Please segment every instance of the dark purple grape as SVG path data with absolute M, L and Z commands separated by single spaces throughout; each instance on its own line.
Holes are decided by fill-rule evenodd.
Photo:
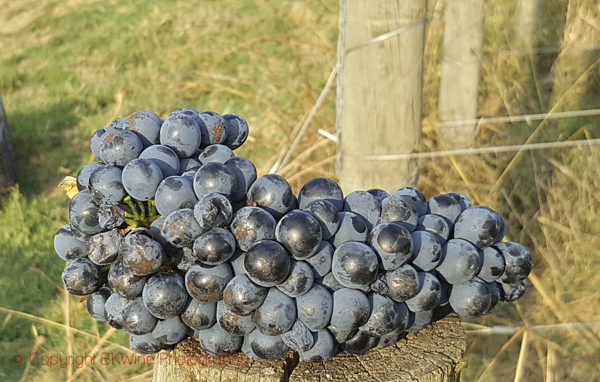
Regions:
M 222 227 L 228 225 L 232 219 L 233 211 L 230 201 L 223 195 L 216 193 L 212 193 L 206 195 L 195 204 L 194 209 L 194 216 L 202 228 L 207 230 L 216 227 Z
M 122 259 L 124 267 L 136 275 L 141 276 L 149 275 L 157 271 L 162 265 L 165 259 L 165 254 L 161 244 L 152 239 L 149 230 L 142 228 L 129 232 L 123 241 L 121 248 Z
M 125 318 L 125 308 L 130 300 L 122 296 L 117 293 L 112 293 L 106 301 L 105 306 L 106 321 L 113 327 L 117 329 L 123 330 L 127 330 L 127 324 Z
M 164 221 L 163 226 L 160 233 L 165 240 L 178 248 L 191 247 L 198 236 L 204 232 L 194 217 L 194 213 L 192 209 L 184 208 L 175 211 L 168 215 Z
M 181 158 L 192 157 L 200 147 L 202 142 L 201 129 L 196 120 L 182 113 L 173 112 L 162 124 L 160 132 L 160 144 L 170 148 Z
M 108 284 L 113 291 L 129 299 L 132 299 L 140 295 L 147 280 L 147 277 L 135 275 L 126 269 L 121 262 L 117 262 L 112 265 L 108 273 Z
M 135 352 L 143 354 L 153 354 L 159 352 L 161 348 L 160 344 L 156 340 L 152 334 L 139 335 L 130 334 L 130 346 Z
M 163 121 L 160 117 L 151 111 L 147 110 L 140 110 L 129 115 L 123 124 L 123 128 L 135 132 L 145 148 L 159 143 L 159 137 L 160 131 Z
M 491 294 L 485 282 L 478 278 L 474 278 L 463 283 L 454 285 L 452 287 L 449 300 L 450 305 L 455 312 L 461 316 L 466 317 L 479 317 L 489 310 L 491 303 Z
M 180 174 L 182 175 L 186 172 L 190 171 L 191 170 L 197 169 L 201 167 L 201 163 L 196 160 L 192 158 L 185 158 L 180 160 Z
M 424 271 L 428 271 L 432 270 L 438 266 L 442 259 L 442 245 L 438 239 L 437 236 L 430 232 L 426 231 L 416 231 L 411 234 L 413 246 L 414 257 L 411 263 Z
M 519 281 L 513 283 L 505 283 L 501 282 L 497 283 L 499 287 L 500 297 L 500 301 L 512 302 L 522 297 L 526 290 L 527 286 L 527 281 L 526 279 Z
M 90 147 L 92 152 L 96 158 L 103 162 L 102 153 L 103 139 L 110 133 L 121 130 L 111 126 L 107 126 L 107 127 L 96 130 L 92 136 L 90 142 Z
M 86 235 L 92 235 L 103 231 L 102 227 L 99 226 L 98 215 L 98 207 L 93 201 L 88 191 L 84 190 L 77 193 L 70 202 L 69 209 L 69 218 L 71 226 L 78 231 Z
M 223 143 L 233 150 L 238 148 L 243 145 L 247 138 L 249 133 L 249 127 L 247 122 L 242 116 L 235 114 L 232 113 L 223 115 L 223 119 L 225 120 L 226 139 Z
M 244 264 L 245 256 L 245 252 L 238 248 L 236 248 L 236 249 L 233 256 L 229 259 L 229 264 L 231 265 L 233 272 L 235 276 L 243 274 L 245 274 Z
M 400 341 L 400 340 L 405 334 L 404 330 L 397 330 L 392 332 L 391 332 L 381 336 L 377 344 L 377 348 L 383 349 L 384 348 L 394 345 L 398 342 Z
M 174 345 L 184 339 L 188 332 L 188 328 L 182 321 L 179 316 L 174 316 L 163 320 L 159 320 L 152 332 L 152 334 L 161 345 Z
M 454 226 L 454 238 L 465 239 L 481 249 L 492 245 L 499 242 L 502 238 L 504 231 L 504 221 L 501 216 L 487 207 L 481 206 L 478 206 L 465 209 L 458 217 Z
M 110 230 L 122 226 L 125 222 L 126 217 L 126 213 L 124 209 L 121 205 L 103 204 L 99 206 L 97 215 L 98 215 L 99 226 L 106 230 Z
M 305 351 L 301 351 L 299 354 L 302 361 L 307 362 L 319 362 L 329 360 L 336 354 L 337 348 L 337 344 L 329 330 L 325 329 L 321 329 L 315 333 L 316 340 L 314 344 L 309 350 Z
M 413 318 L 411 319 L 412 323 L 410 327 L 406 330 L 409 332 L 415 333 L 421 330 L 431 323 L 433 318 L 433 311 L 429 310 L 431 311 L 411 312 L 410 313 Z
M 194 242 L 193 247 L 194 253 L 199 261 L 205 264 L 211 265 L 215 265 L 223 263 L 230 259 L 234 254 L 236 243 L 235 238 L 229 230 L 216 227 L 218 228 L 213 228 L 201 234 Z
M 261 208 L 255 207 L 244 207 L 237 211 L 230 226 L 232 232 L 236 238 L 239 248 L 246 251 L 256 243 L 262 240 L 270 240 L 275 239 L 275 230 L 277 222 L 271 214 Z
M 54 248 L 57 255 L 65 261 L 70 261 L 79 258 L 84 258 L 87 254 L 87 243 L 75 237 L 71 229 L 71 226 L 67 224 L 61 227 L 54 237 Z
M 446 242 L 449 238 L 453 228 L 453 224 L 443 217 L 439 215 L 431 214 L 426 214 L 419 217 L 418 221 L 417 230 L 426 231 L 436 235 L 442 244 Z
M 472 201 L 466 196 L 462 194 L 454 192 L 449 192 L 451 193 L 446 194 L 452 197 L 457 201 L 458 201 L 461 208 L 464 212 L 464 210 L 473 206 Z
M 373 189 L 366 190 L 377 199 L 380 205 L 384 199 L 390 196 L 390 194 L 384 190 L 375 188 Z
M 361 355 L 365 354 L 370 350 L 377 346 L 380 338 L 379 336 L 371 335 L 371 334 L 361 330 L 359 330 L 344 343 L 342 344 L 343 350 L 351 354 Z
M 313 268 L 306 262 L 302 261 L 293 261 L 291 265 L 289 275 L 286 280 L 276 287 L 290 297 L 296 297 L 304 294 L 312 287 L 314 280 Z
M 436 214 L 441 216 L 445 218 L 452 223 L 454 223 L 462 211 L 462 209 L 459 202 L 451 196 L 446 194 L 442 194 L 434 196 L 427 201 L 427 213 Z
M 233 335 L 239 336 L 243 336 L 250 333 L 255 327 L 252 315 L 243 316 L 236 313 L 227 308 L 227 307 L 223 300 L 219 300 L 217 304 L 216 313 L 216 319 L 220 327 L 227 332 Z
M 505 258 L 505 268 L 501 278 L 501 281 L 508 284 L 517 283 L 528 277 L 532 267 L 532 262 L 530 253 L 525 247 L 518 243 L 510 242 L 500 243 L 495 246 Z
M 419 215 L 423 215 L 426 214 L 427 208 L 427 204 L 426 206 L 427 201 L 423 194 L 417 188 L 411 187 L 404 187 L 397 190 L 393 195 L 399 196 L 408 197 L 415 207 Z
M 409 231 L 402 225 L 395 223 L 384 223 L 376 225 L 370 233 L 369 242 L 371 246 L 379 256 L 383 269 L 388 270 L 396 269 L 406 262 L 410 260 L 413 255 L 413 240 Z
M 62 276 L 63 283 L 68 292 L 75 295 L 84 296 L 96 292 L 103 285 L 105 280 L 99 267 L 88 259 L 86 257 L 73 260 L 67 264 L 63 271 Z
M 191 298 L 188 302 L 181 316 L 182 321 L 190 328 L 198 330 L 206 329 L 212 327 L 216 321 L 216 302 L 204 302 Z
M 316 200 L 309 203 L 305 206 L 304 210 L 313 214 L 320 224 L 322 233 L 322 240 L 329 240 L 338 230 L 340 223 L 340 217 L 337 208 L 331 203 L 325 200 Z
M 428 272 L 423 272 L 418 275 L 422 278 L 421 287 L 416 295 L 406 300 L 405 303 L 410 310 L 414 312 L 419 312 L 432 310 L 438 306 L 441 298 L 441 285 L 439 280 L 432 274 Z
M 371 312 L 371 308 L 370 303 L 366 295 L 361 291 L 354 289 L 343 288 L 338 290 L 333 293 L 333 307 L 331 319 L 328 328 L 334 336 L 338 342 L 345 342 L 352 333 L 354 331 L 367 322 Z
M 177 254 L 180 248 L 174 246 L 163 237 L 161 232 L 163 228 L 166 217 L 161 217 L 153 221 L 149 229 L 151 233 L 151 237 L 155 240 L 160 243 L 164 250 L 168 254 L 173 255 Z
M 236 183 L 237 185 L 235 194 L 231 198 L 236 201 L 241 201 L 245 199 L 247 191 L 257 178 L 257 173 L 254 164 L 248 159 L 241 157 L 235 157 L 226 161 L 225 165 L 229 167 L 236 177 Z
M 252 246 L 247 252 L 244 261 L 244 267 L 249 278 L 258 285 L 266 287 L 271 287 L 281 283 L 287 278 L 290 268 L 290 257 L 286 250 L 277 242 L 270 240 L 263 240 Z
M 107 287 L 102 287 L 97 291 L 89 295 L 86 302 L 87 309 L 90 315 L 96 320 L 104 322 L 106 321 L 106 317 L 105 306 L 107 300 L 113 292 Z
M 227 166 L 221 163 L 212 162 L 204 165 L 197 171 L 194 177 L 194 190 L 198 199 L 199 199 L 211 193 L 219 193 L 230 199 L 231 199 L 236 192 L 237 182 L 234 172 Z
M 378 223 L 381 211 L 381 205 L 376 197 L 366 191 L 354 191 L 346 196 L 344 203 L 344 211 L 354 212 L 364 218 L 369 230 Z
M 299 208 L 303 209 L 311 202 L 317 200 L 325 200 L 333 204 L 338 211 L 342 211 L 344 206 L 344 198 L 343 193 L 339 185 L 331 179 L 323 177 L 319 177 L 311 180 L 303 186 L 298 195 Z
M 235 336 L 222 329 L 217 323 L 210 328 L 198 331 L 199 342 L 203 349 L 214 356 L 222 356 L 235 353 L 242 347 L 243 336 Z
M 332 264 L 332 272 L 338 282 L 348 288 L 359 288 L 370 285 L 376 278 L 379 265 L 377 256 L 370 247 L 365 244 L 356 242 L 347 242 L 337 247 L 333 255 Z
M 315 254 L 309 258 L 305 260 L 312 268 L 315 278 L 320 278 L 331 272 L 332 257 L 334 250 L 332 245 L 326 241 L 322 241 Z
M 386 283 L 388 287 L 388 295 L 396 301 L 403 302 L 415 296 L 421 288 L 422 284 L 422 279 L 414 268 L 408 264 L 405 264 L 398 269 L 386 272 L 385 277 Z
M 486 285 L 490 293 L 491 299 L 491 303 L 489 308 L 484 312 L 484 316 L 486 314 L 490 314 L 495 307 L 500 301 L 501 297 L 500 285 L 496 282 L 486 282 Z
M 102 142 L 100 146 L 100 157 L 105 164 L 122 167 L 139 156 L 143 149 L 143 144 L 135 133 L 127 130 L 115 130 L 102 136 Z
M 154 162 L 148 159 L 141 159 L 137 158 L 130 161 L 124 168 L 122 174 L 122 179 L 123 185 L 126 191 L 132 198 L 143 201 L 154 199 L 155 193 L 160 183 L 163 179 L 163 174 L 158 165 Z
M 483 249 L 480 253 L 481 261 L 481 268 L 477 276 L 488 283 L 496 280 L 501 277 L 504 272 L 505 266 L 505 260 L 503 255 L 496 248 L 492 247 L 488 247 Z
M 193 298 L 203 302 L 215 302 L 223 298 L 223 292 L 227 284 L 233 277 L 233 273 L 230 266 L 226 263 L 214 266 L 199 264 L 194 265 L 189 268 L 185 275 L 185 285 L 188 292 Z
M 471 279 L 479 272 L 480 266 L 480 258 L 477 248 L 467 241 L 462 239 L 450 239 L 442 246 L 442 261 L 436 269 L 443 278 L 450 284 L 461 284 Z
M 267 174 L 255 180 L 248 190 L 247 195 L 248 205 L 252 205 L 261 207 L 268 211 L 274 218 L 279 219 L 294 208 L 294 197 L 290 186 L 284 178 L 275 174 Z
M 152 161 L 158 165 L 161 170 L 163 175 L 165 178 L 171 176 L 178 175 L 180 171 L 180 160 L 177 154 L 170 148 L 166 146 L 157 144 L 148 147 L 140 154 L 139 158 L 147 159 Z
M 397 223 L 405 227 L 411 232 L 415 230 L 418 220 L 418 212 L 416 208 L 409 197 L 408 197 L 395 194 L 383 200 L 381 206 L 381 212 L 380 223 L 392 222 Z
M 199 155 L 197 159 L 203 164 L 212 163 L 210 162 L 224 163 L 231 159 L 235 157 L 232 150 L 228 147 L 224 145 L 220 144 L 213 144 L 206 147 Z
M 100 168 L 104 167 L 105 165 L 99 162 L 92 161 L 82 166 L 78 173 L 76 178 L 77 182 L 78 190 L 81 191 L 88 188 L 89 184 L 89 180 L 91 173 Z
M 308 292 L 300 296 L 296 297 L 298 320 L 305 324 L 308 329 L 315 331 L 326 327 L 329 323 L 333 308 L 333 299 L 331 293 L 323 286 L 321 284 L 315 283 Z
M 223 293 L 223 299 L 228 308 L 235 313 L 242 315 L 248 315 L 251 313 L 262 304 L 267 294 L 267 289 L 254 284 L 245 274 L 241 275 L 238 275 L 232 278 L 227 285 Z
M 185 287 L 183 278 L 179 274 L 162 272 L 149 277 L 143 289 L 142 295 L 144 304 L 152 315 L 160 319 L 165 319 L 176 316 L 183 312 L 189 297 Z
M 405 317 L 400 314 L 397 307 L 397 303 L 390 298 L 376 293 L 370 293 L 368 296 L 371 307 L 371 313 L 366 323 L 359 328 L 360 331 L 372 336 L 378 337 L 391 332 L 400 327 Z
M 249 336 L 245 336 L 243 342 L 241 349 L 241 350 L 250 360 L 255 361 L 264 361 L 265 359 L 260 357 L 254 353 L 254 352 L 251 347 Z
M 133 300 L 131 300 L 124 306 L 123 315 L 125 322 L 125 327 L 130 333 L 140 335 L 152 332 L 158 321 L 146 308 L 141 297 L 138 297 Z
M 334 275 L 333 276 L 333 272 L 331 272 L 327 274 L 321 279 L 315 281 L 319 282 L 328 289 L 329 292 L 332 293 L 337 290 L 344 288 L 344 286 L 338 282 Z
M 281 340 L 289 347 L 297 352 L 308 351 L 315 343 L 315 336 L 307 327 L 302 321 L 296 320 L 290 330 L 282 334 L 281 335 Z
M 191 178 L 182 176 L 170 176 L 162 180 L 162 181 L 157 188 L 155 195 L 155 205 L 158 212 L 161 216 L 166 216 L 178 209 L 187 208 L 193 208 L 198 200 L 193 189 L 193 181 Z
M 279 335 L 273 336 L 266 335 L 260 332 L 257 328 L 248 335 L 248 340 L 251 348 L 255 355 L 264 360 L 275 360 L 283 358 L 289 350 L 289 347 L 284 343 Z
M 299 210 L 295 210 L 290 212 L 281 218 L 276 227 L 275 234 L 276 240 L 285 247 L 295 259 L 300 260 L 305 259 L 315 254 L 318 249 L 321 242 L 321 228 L 319 223 L 315 217 L 310 213 Z
M 282 334 L 291 328 L 297 317 L 296 303 L 293 299 L 276 288 L 270 288 L 264 301 L 256 310 L 253 315 L 253 320 L 257 328 L 264 334 L 273 336 Z
M 368 229 L 366 221 L 359 215 L 352 212 L 348 212 L 344 211 L 339 213 L 340 221 L 339 227 L 337 231 L 330 241 L 335 247 L 338 247 L 344 243 L 349 242 L 365 242 L 368 235 Z
M 210 145 L 215 144 L 224 143 L 227 137 L 226 122 L 222 115 L 212 111 L 205 111 L 197 114 L 200 120 L 199 126 L 202 134 L 202 144 L 201 148 L 204 148 Z
M 88 258 L 94 263 L 101 266 L 107 265 L 116 260 L 121 243 L 122 237 L 117 229 L 103 232 L 91 236 L 88 241 Z

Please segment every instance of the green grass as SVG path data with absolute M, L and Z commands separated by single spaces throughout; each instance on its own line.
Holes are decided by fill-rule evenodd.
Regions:
M 253 159 L 261 174 L 268 171 L 318 97 L 336 59 L 338 1 L 333 0 L 287 1 L 138 1 L 127 2 L 90 0 L 0 1 L 0 89 L 11 128 L 19 185 L 0 201 L 0 307 L 28 313 L 63 325 L 68 317 L 72 327 L 92 334 L 95 338 L 74 333 L 71 341 L 65 339 L 65 329 L 0 311 L 0 380 L 19 380 L 25 371 L 25 363 L 14 364 L 13 354 L 29 354 L 37 338 L 46 339 L 36 350 L 46 355 L 89 352 L 109 328 L 90 319 L 80 298 L 70 296 L 67 317 L 60 275 L 64 264 L 54 253 L 52 242 L 55 233 L 67 220 L 68 199 L 56 186 L 65 175 L 72 175 L 90 159 L 89 137 L 113 119 L 140 109 L 150 109 L 163 116 L 180 106 L 245 115 L 251 126 L 251 138 L 238 154 Z M 477 323 L 515 325 L 598 320 L 598 221 L 597 178 L 600 167 L 596 152 L 570 150 L 527 154 L 510 173 L 497 195 L 488 193 L 514 154 L 459 157 L 454 164 L 447 160 L 423 160 L 419 186 L 428 194 L 452 191 L 462 192 L 500 210 L 510 222 L 509 236 L 534 248 L 535 272 L 551 300 L 545 300 L 533 286 L 519 305 L 505 305 Z M 598 74 L 598 51 L 564 56 L 568 63 L 555 81 L 558 53 L 540 55 L 531 63 L 528 56 L 503 56 L 497 52 L 514 48 L 514 0 L 491 0 L 487 2 L 484 53 L 481 61 L 480 110 L 484 116 L 510 115 L 558 109 L 599 107 L 600 97 Z M 554 370 L 557 379 L 590 380 L 598 376 L 598 347 L 585 335 L 572 331 L 547 333 L 533 337 L 526 363 L 527 380 L 540 380 L 548 370 Z M 282 171 L 296 191 L 312 176 L 335 176 L 332 162 L 319 163 L 336 154 L 336 146 L 316 134 L 317 129 L 335 130 L 335 94 L 331 91 L 296 152 L 299 158 Z M 443 39 L 442 2 L 429 2 L 433 22 L 428 27 L 425 62 L 423 150 L 439 149 L 434 131 Z M 501 336 L 483 337 L 472 335 L 468 363 L 462 374 L 464 380 L 477 380 L 508 338 Z M 547 5 L 538 37 L 538 46 L 559 46 L 564 32 L 568 0 L 546 1 Z M 479 145 L 521 144 L 536 127 L 523 124 L 481 127 Z M 546 123 L 540 142 L 586 132 L 599 137 L 597 119 L 589 117 Z M 491 366 L 485 380 L 513 379 L 520 348 L 519 338 Z M 105 367 L 96 365 L 82 372 L 83 380 L 113 380 L 148 372 L 149 366 Z M 69 369 L 33 367 L 27 372 L 30 380 L 65 380 Z M 127 334 L 116 331 L 108 340 L 127 347 Z M 123 349 L 105 343 L 101 350 L 119 352 Z M 560 317 L 552 309 L 554 303 L 568 313 Z M 546 364 L 549 343 L 555 366 Z M 577 81 L 584 71 L 578 87 L 563 86 Z

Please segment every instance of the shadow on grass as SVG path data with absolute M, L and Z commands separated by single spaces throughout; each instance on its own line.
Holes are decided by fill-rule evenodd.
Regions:
M 32 110 L 26 113 L 14 113 L 7 116 L 11 131 L 16 169 L 16 181 L 19 185 L 21 193 L 27 196 L 34 196 L 56 186 L 58 182 L 64 175 L 64 168 L 69 169 L 78 165 L 82 154 L 76 149 L 73 140 L 77 134 L 72 134 L 78 121 L 75 111 L 80 104 L 75 101 L 63 101 L 44 109 Z

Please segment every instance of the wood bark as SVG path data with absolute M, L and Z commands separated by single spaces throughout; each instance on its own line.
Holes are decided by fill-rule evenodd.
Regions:
M 446 6 L 444 17 L 444 51 L 441 75 L 438 117 L 441 122 L 469 120 L 477 118 L 479 71 L 484 22 L 484 0 L 448 0 Z M 475 139 L 476 124 L 472 123 L 459 126 L 444 126 L 439 128 L 439 135 L 448 148 L 457 148 L 473 146 Z
M 423 70 L 423 58 L 426 5 L 426 0 L 405 1 L 399 0 L 373 0 L 367 1 L 349 0 L 341 2 L 340 21 L 340 33 L 338 45 L 339 66 L 337 89 L 337 124 L 340 154 L 338 158 L 337 171 L 342 189 L 347 193 L 360 189 L 377 188 L 393 191 L 402 186 L 413 185 L 417 182 L 418 169 L 416 160 L 381 160 L 375 156 L 414 152 L 418 151 L 421 134 Z M 374 38 L 410 25 L 414 25 L 402 33 L 379 42 L 366 44 Z
M 300 382 L 335 381 L 365 382 L 376 381 L 396 382 L 403 381 L 434 382 L 454 382 L 459 380 L 460 369 L 464 366 L 463 356 L 467 346 L 467 340 L 457 315 L 452 314 L 430 325 L 416 334 L 410 334 L 395 345 L 382 349 L 373 349 L 364 355 L 340 354 L 330 361 L 308 363 L 300 361 L 296 353 L 290 351 L 284 360 L 264 362 L 253 362 L 241 353 L 231 357 L 213 358 L 203 351 L 196 339 L 191 338 L 181 343 L 171 352 L 161 352 L 155 358 L 153 382 L 190 381 L 277 382 L 281 381 Z
M 14 162 L 10 137 L 6 116 L 2 102 L 0 97 L 0 192 L 4 192 L 14 184 Z

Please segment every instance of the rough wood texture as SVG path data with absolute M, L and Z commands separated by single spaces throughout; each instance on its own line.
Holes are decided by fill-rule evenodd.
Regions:
M 483 37 L 484 15 L 484 0 L 448 0 L 444 16 L 444 53 L 442 65 L 438 116 L 440 121 L 468 120 L 477 118 L 477 109 L 479 74 L 479 61 Z M 440 136 L 449 148 L 455 148 L 472 146 L 475 141 L 475 124 L 458 126 L 444 126 L 439 129 Z
M 378 0 L 363 1 L 350 0 L 341 2 L 339 40 L 338 44 L 339 66 L 337 89 L 336 118 L 339 141 L 339 155 L 337 169 L 341 186 L 345 194 L 360 189 L 381 188 L 391 192 L 405 185 L 416 184 L 418 170 L 416 161 L 397 160 L 389 161 L 365 157 L 393 154 L 417 152 L 421 135 L 423 56 L 425 23 L 378 43 L 353 49 L 381 35 L 423 20 L 426 13 L 426 1 Z
M 1 98 L 0 99 L 0 192 L 2 192 L 14 184 L 14 162 L 10 138 L 7 121 Z
M 544 7 L 544 0 L 519 0 L 517 7 L 517 17 L 515 25 L 515 35 L 521 48 L 528 50 L 534 48 L 536 40 L 536 34 L 539 28 L 540 22 Z
M 377 381 L 384 382 L 407 381 L 430 382 L 451 382 L 458 381 L 458 374 L 464 364 L 463 358 L 467 345 L 467 340 L 457 315 L 452 314 L 415 334 L 411 334 L 393 346 L 383 349 L 375 349 L 362 356 L 357 356 L 345 353 L 336 356 L 332 361 L 316 363 L 299 362 L 296 354 L 290 352 L 285 360 L 269 362 L 251 362 L 242 353 L 228 360 L 208 357 L 211 362 L 196 366 L 184 361 L 182 366 L 171 360 L 178 358 L 186 360 L 207 356 L 195 340 L 189 339 L 178 345 L 172 353 L 162 352 L 156 357 L 153 382 L 182 381 L 237 381 L 260 382 L 282 381 L 303 382 L 332 381 L 358 381 L 362 382 Z

